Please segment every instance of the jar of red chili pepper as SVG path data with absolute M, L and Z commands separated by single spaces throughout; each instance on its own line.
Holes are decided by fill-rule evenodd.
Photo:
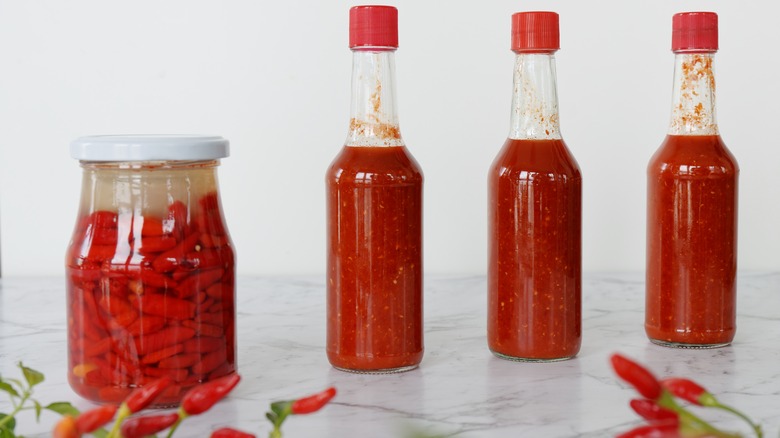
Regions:
M 157 399 L 158 406 L 175 405 L 189 387 L 236 372 L 235 327 L 235 253 L 222 213 L 217 178 L 219 159 L 228 156 L 228 141 L 220 137 L 206 136 L 96 136 L 79 138 L 71 144 L 71 156 L 80 160 L 83 173 L 81 201 L 75 228 L 66 256 L 69 363 L 68 375 L 71 386 L 81 396 L 96 402 L 119 402 L 133 389 L 162 376 L 170 376 L 176 383 Z

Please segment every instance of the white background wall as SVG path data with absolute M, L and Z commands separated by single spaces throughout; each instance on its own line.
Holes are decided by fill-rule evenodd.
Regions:
M 79 200 L 80 168 L 69 156 L 68 143 L 80 135 L 139 133 L 214 133 L 231 139 L 231 155 L 220 167 L 223 202 L 243 274 L 323 273 L 325 259 L 324 172 L 345 138 L 348 122 L 351 58 L 347 43 L 349 1 L 210 1 L 0 0 L 0 225 L 3 275 L 60 275 Z M 427 273 L 484 273 L 486 261 L 486 174 L 508 131 L 513 55 L 510 51 L 510 13 L 522 10 L 555 10 L 561 14 L 561 52 L 557 55 L 562 132 L 584 173 L 584 266 L 586 270 L 642 270 L 644 262 L 645 165 L 668 129 L 673 64 L 670 43 L 672 13 L 687 10 L 713 10 L 720 14 L 721 50 L 716 63 L 719 117 L 722 135 L 741 165 L 739 265 L 741 269 L 776 269 L 780 262 L 779 143 L 772 130 L 778 123 L 778 2 L 716 1 L 399 1 L 401 47 L 397 55 L 399 109 L 403 136 L 425 171 L 425 261 Z

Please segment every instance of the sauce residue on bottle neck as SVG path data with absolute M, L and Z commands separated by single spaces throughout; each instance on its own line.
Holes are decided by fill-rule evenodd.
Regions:
M 346 146 L 403 146 L 404 142 L 401 137 L 395 100 L 395 68 L 393 51 L 362 51 L 355 51 L 353 56 L 352 99 L 350 123 Z
M 559 123 L 555 64 L 553 53 L 519 53 L 516 58 L 514 73 L 514 82 L 510 133 L 509 137 L 513 139 L 561 139 Z
M 713 53 L 678 53 L 675 58 L 675 73 L 673 97 L 672 117 L 669 130 L 669 135 L 718 135 L 718 129 L 715 110 L 715 80 L 713 70 Z

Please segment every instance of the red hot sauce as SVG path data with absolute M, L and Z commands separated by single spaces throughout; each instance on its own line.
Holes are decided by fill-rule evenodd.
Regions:
M 328 330 L 327 351 L 330 362 L 337 368 L 352 370 L 395 370 L 416 366 L 423 356 L 422 329 L 422 189 L 423 177 L 419 167 L 405 147 L 358 147 L 346 146 L 333 163 L 327 175 L 328 207 Z
M 562 140 L 510 140 L 506 143 L 493 165 L 489 178 L 489 237 L 490 241 L 488 279 L 489 296 L 488 311 L 488 340 L 491 351 L 503 357 L 530 360 L 555 360 L 576 356 L 581 344 L 581 219 L 581 175 L 575 160 Z
M 648 211 L 646 332 L 650 338 L 658 343 L 682 346 L 715 346 L 729 344 L 735 335 L 736 315 L 737 183 L 738 167 L 735 159 L 717 135 L 690 136 L 670 135 L 651 160 L 648 169 Z

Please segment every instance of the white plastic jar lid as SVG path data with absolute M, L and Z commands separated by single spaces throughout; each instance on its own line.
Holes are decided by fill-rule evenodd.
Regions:
M 84 161 L 183 161 L 208 160 L 223 158 L 229 156 L 229 141 L 221 136 L 179 135 L 102 135 L 80 137 L 70 144 L 71 157 Z

